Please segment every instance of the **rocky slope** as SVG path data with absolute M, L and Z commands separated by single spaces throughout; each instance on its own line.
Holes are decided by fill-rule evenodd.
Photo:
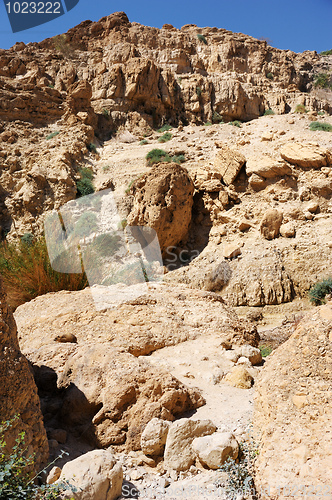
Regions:
M 37 469 L 47 460 L 49 448 L 43 422 L 37 390 L 29 364 L 19 348 L 16 325 L 13 315 L 6 302 L 6 295 L 3 289 L 2 283 L 0 280 L 0 301 L 1 307 L 0 311 L 1 323 L 0 346 L 0 378 L 1 382 L 0 397 L 1 401 L 0 412 L 0 420 L 1 424 L 12 420 L 12 425 L 5 431 L 4 438 L 9 450 L 15 445 L 15 441 L 21 432 L 25 432 L 25 446 L 30 455 L 35 454 L 35 465 Z

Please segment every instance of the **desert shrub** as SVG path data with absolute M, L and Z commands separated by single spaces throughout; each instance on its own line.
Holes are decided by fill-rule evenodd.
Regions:
M 76 236 L 83 237 L 88 237 L 92 233 L 96 231 L 97 227 L 98 219 L 96 213 L 88 211 L 82 214 L 77 221 L 74 227 L 74 232 Z
M 325 73 L 320 73 L 315 77 L 314 86 L 317 88 L 326 88 L 330 87 L 330 86 L 329 82 L 330 78 L 329 74 Z
M 128 224 L 127 219 L 123 219 L 119 222 L 118 226 L 118 230 L 124 230 L 127 226 Z
M 266 76 L 267 78 L 272 80 L 274 77 L 272 73 L 270 71 L 269 74 L 268 72 Z
M 315 122 L 311 122 L 310 127 L 309 127 L 311 131 L 319 131 L 332 132 L 332 125 L 328 124 L 329 123 L 324 123 L 316 121 Z
M 319 111 L 318 114 L 320 116 L 324 116 L 325 115 L 324 111 Z
M 145 138 L 144 140 L 141 140 L 139 144 L 140 145 L 144 145 L 148 144 L 148 142 Z
M 134 183 L 137 179 L 137 178 L 133 179 L 132 179 L 128 185 L 127 189 L 125 191 L 126 194 L 129 194 Z
M 216 124 L 219 123 L 223 123 L 223 119 L 221 115 L 218 112 L 214 111 L 212 117 L 212 122 Z
M 332 49 L 324 51 L 323 51 L 319 54 L 322 55 L 332 55 Z
M 168 132 L 167 132 L 162 135 L 162 136 L 158 138 L 158 142 L 164 143 L 167 142 L 172 139 L 172 134 Z
M 264 116 L 273 115 L 275 114 L 273 110 L 271 109 L 267 109 L 266 111 L 265 109 Z
M 151 166 L 156 163 L 165 162 L 183 163 L 185 159 L 184 155 L 173 155 L 173 156 L 163 150 L 159 149 L 152 149 L 146 156 L 147 162 L 148 160 L 148 165 Z
M 184 162 L 185 162 L 185 158 L 184 155 L 173 155 L 175 156 L 171 157 L 171 161 L 175 163 L 180 164 Z
M 66 34 L 63 34 L 55 36 L 52 39 L 54 47 L 55 50 L 63 55 L 65 57 L 70 58 L 75 55 L 73 54 L 75 53 L 73 48 L 67 40 L 67 38 Z
M 168 124 L 164 124 L 161 128 L 157 130 L 158 133 L 162 133 L 167 132 L 173 128 Z
M 9 305 L 14 308 L 36 297 L 50 292 L 54 292 L 62 290 L 80 290 L 84 288 L 88 285 L 86 277 L 84 273 L 78 274 L 65 274 L 54 271 L 49 260 L 45 239 L 41 237 L 30 242 L 22 241 L 15 243 L 5 241 L 0 244 L 0 271 L 7 294 Z
M 311 287 L 308 293 L 309 297 L 309 299 L 313 304 L 318 305 L 325 303 L 325 297 L 326 295 L 331 293 L 332 291 L 332 278 L 327 278 L 317 283 Z
M 198 97 L 200 97 L 202 93 L 202 91 L 201 87 L 197 86 L 196 89 L 196 93 Z
M 95 144 L 93 143 L 89 143 L 87 147 L 90 152 L 97 153 L 97 149 Z
M 200 34 L 197 34 L 197 39 L 202 43 L 206 45 L 208 44 L 208 43 L 204 35 Z
M 271 346 L 263 345 L 262 344 L 259 348 L 261 352 L 262 357 L 264 358 L 271 354 L 272 350 L 273 350 Z
M 13 418 L 1 423 L 0 428 L 0 500 L 55 500 L 60 498 L 61 493 L 67 486 L 65 483 L 57 485 L 44 485 L 40 486 L 34 483 L 43 471 L 38 474 L 34 474 L 34 455 L 27 456 L 27 450 L 25 444 L 25 432 L 18 433 L 15 443 L 11 450 L 7 448 L 5 437 L 6 433 L 13 425 L 19 416 Z M 65 452 L 62 452 L 57 459 L 62 458 Z
M 212 122 L 208 121 L 204 123 L 204 126 L 212 126 Z
M 298 113 L 307 113 L 307 111 L 306 107 L 302 104 L 298 104 L 295 109 L 295 112 Z
M 224 490 L 226 494 L 226 499 L 233 499 L 237 498 L 237 495 L 242 495 L 248 498 L 256 495 L 254 482 L 255 462 L 258 455 L 258 450 L 255 441 L 250 436 L 249 440 L 239 444 L 239 456 L 237 460 L 235 460 L 229 457 L 223 465 L 221 465 L 219 469 L 223 472 L 227 474 L 227 478 Z
M 122 247 L 121 238 L 119 234 L 113 233 L 106 233 L 97 236 L 92 242 L 93 248 L 100 256 L 105 257 L 113 254 Z
M 110 111 L 108 109 L 104 108 L 102 110 L 102 115 L 107 118 L 109 118 L 110 114 Z
M 234 120 L 236 121 L 229 122 L 230 125 L 235 126 L 241 128 L 241 122 L 238 120 Z
M 77 190 L 79 196 L 85 196 L 94 193 L 94 188 L 92 182 L 94 175 L 92 171 L 89 168 L 85 167 L 79 170 L 80 178 L 77 182 L 76 184 Z
M 49 140 L 55 137 L 61 132 L 58 131 L 56 131 L 50 134 L 46 137 L 46 140 Z
M 110 165 L 104 165 L 102 168 L 103 172 L 108 172 L 110 169 Z

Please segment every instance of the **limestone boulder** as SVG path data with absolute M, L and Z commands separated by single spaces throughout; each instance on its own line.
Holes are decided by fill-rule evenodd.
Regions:
M 170 425 L 169 421 L 154 418 L 148 423 L 143 432 L 141 436 L 141 446 L 142 450 L 145 455 L 157 456 L 161 456 L 163 454 Z
M 211 435 L 195 438 L 192 444 L 192 447 L 201 463 L 211 469 L 217 470 L 227 459 L 229 457 L 235 460 L 237 458 L 239 450 L 239 445 L 233 434 L 226 432 L 217 432 Z
M 161 250 L 165 252 L 168 247 L 175 246 L 187 237 L 188 230 L 192 215 L 193 197 L 194 187 L 186 169 L 179 165 L 163 163 L 152 168 L 150 172 L 142 177 L 133 184 L 132 192 L 134 198 L 132 209 L 127 218 L 128 225 L 148 226 L 154 229 L 157 233 Z
M 282 158 L 290 163 L 299 167 L 306 168 L 315 168 L 315 169 L 323 167 L 328 166 L 330 161 L 330 155 L 328 151 L 319 147 L 300 143 L 294 143 L 289 143 L 283 146 L 280 151 L 280 154 Z
M 0 349 L 0 422 L 5 422 L 13 420 L 12 426 L 5 432 L 4 438 L 9 449 L 15 445 L 15 441 L 21 431 L 25 433 L 25 446 L 29 451 L 30 455 L 35 454 L 35 467 L 39 469 L 41 464 L 46 462 L 49 452 L 46 432 L 43 423 L 42 415 L 36 386 L 27 360 L 20 350 L 18 341 L 16 324 L 11 310 L 7 304 L 6 294 L 3 288 L 2 280 L 0 278 L 0 316 L 1 320 Z
M 312 490 L 329 492 L 332 457 L 332 434 L 326 431 L 332 428 L 332 405 L 331 398 L 332 366 L 332 336 L 331 332 L 332 310 L 332 302 L 312 310 L 302 319 L 289 339 L 277 348 L 267 359 L 263 370 L 256 379 L 255 408 L 253 421 L 255 425 L 254 433 L 260 441 L 259 452 L 256 464 L 255 484 L 259 488 L 270 488 L 270 499 L 290 500 L 292 492 L 279 486 L 289 485 L 300 490 L 302 484 L 311 485 Z
M 194 463 L 196 454 L 192 447 L 193 440 L 198 437 L 209 435 L 214 433 L 217 429 L 211 420 L 194 420 L 183 418 L 173 423 L 168 433 L 164 457 L 164 463 L 166 468 L 178 471 L 183 471 L 188 470 L 190 466 Z
M 285 175 L 290 175 L 292 172 L 291 167 L 284 162 L 267 155 L 263 155 L 259 157 L 252 157 L 247 159 L 246 164 L 246 172 L 249 177 L 254 174 L 266 179 L 272 178 Z
M 245 163 L 246 159 L 242 154 L 237 151 L 231 149 L 223 143 L 217 143 L 218 150 L 215 158 L 214 165 L 214 169 L 221 174 L 223 182 L 227 185 L 233 184 L 241 169 Z
M 263 217 L 260 226 L 260 231 L 263 237 L 269 240 L 276 238 L 279 234 L 280 227 L 282 223 L 283 218 L 283 214 L 279 211 L 275 209 L 271 209 L 266 211 L 265 215 Z
M 235 350 L 238 355 L 239 353 L 239 356 L 244 357 L 248 359 L 252 365 L 256 365 L 262 362 L 262 357 L 260 349 L 249 345 L 241 345 L 243 346 L 236 347 Z
M 65 464 L 60 475 L 59 482 L 65 481 L 67 485 L 63 498 L 67 499 L 82 500 L 115 500 L 120 496 L 122 491 L 123 473 L 121 464 L 117 463 L 111 452 L 107 450 L 94 450 L 83 455 Z
M 287 238 L 291 238 L 295 237 L 296 232 L 295 227 L 293 222 L 289 222 L 285 224 L 282 224 L 280 227 L 280 235 Z
M 226 375 L 225 380 L 227 382 L 232 386 L 237 388 L 244 389 L 250 389 L 253 382 L 253 378 L 245 367 L 241 364 L 242 365 L 237 365 L 232 368 L 230 372 Z

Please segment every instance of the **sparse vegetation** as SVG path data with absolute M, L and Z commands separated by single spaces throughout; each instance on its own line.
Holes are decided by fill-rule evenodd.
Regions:
M 212 115 L 212 123 L 216 124 L 221 123 L 223 123 L 223 119 L 221 115 L 216 111 L 214 111 Z
M 332 125 L 326 123 L 315 121 L 316 122 L 311 122 L 310 127 L 309 127 L 311 131 L 319 131 L 332 132 Z
M 24 303 L 40 295 L 61 290 L 80 290 L 84 288 L 88 285 L 85 274 L 65 274 L 54 271 L 49 260 L 46 243 L 44 238 L 35 239 L 29 232 L 29 236 L 24 237 L 18 242 L 14 243 L 5 241 L 0 244 L 0 271 L 8 297 L 8 302 L 11 307 L 15 308 Z
M 269 73 L 267 73 L 266 77 L 271 80 L 273 80 L 274 76 L 270 71 Z
M 304 105 L 302 104 L 298 104 L 295 109 L 295 113 L 299 113 L 303 114 L 308 112 L 308 111 Z
M 271 109 L 267 109 L 266 111 L 265 109 L 264 116 L 273 115 L 276 113 Z
M 322 55 L 328 56 L 326 55 L 332 55 L 332 49 L 324 51 L 323 51 L 319 54 Z
M 197 86 L 196 89 L 196 93 L 198 97 L 200 97 L 202 93 L 202 91 L 201 87 Z
M 212 122 L 208 121 L 204 123 L 204 126 L 211 126 L 212 124 Z
M 55 137 L 61 132 L 58 131 L 56 131 L 50 134 L 46 137 L 46 140 L 49 140 Z
M 7 449 L 5 437 L 7 431 L 12 428 L 19 416 L 16 416 L 11 419 L 1 423 L 0 428 L 0 500 L 55 500 L 61 497 L 61 493 L 66 489 L 66 483 L 55 485 L 44 485 L 40 486 L 35 484 L 35 480 L 39 477 L 44 470 L 37 474 L 33 473 L 34 463 L 34 455 L 27 456 L 27 448 L 25 444 L 25 432 L 18 433 L 15 444 L 11 449 Z M 57 459 L 62 458 L 66 452 L 62 452 Z
M 87 147 L 90 152 L 97 153 L 97 149 L 95 144 L 93 143 L 89 143 Z
M 174 155 L 172 156 L 163 150 L 159 149 L 152 149 L 146 156 L 147 162 L 148 160 L 148 165 L 151 166 L 154 164 L 161 162 L 174 162 L 179 164 L 184 162 L 186 158 L 182 155 Z
M 56 36 L 52 39 L 54 47 L 55 50 L 60 53 L 65 57 L 69 58 L 73 56 L 74 52 L 74 51 L 70 44 L 68 43 L 66 34 L 62 34 Z
M 327 73 L 319 73 L 315 78 L 314 86 L 317 88 L 332 88 L 332 86 L 330 83 L 330 75 Z
M 158 133 L 162 133 L 167 132 L 173 128 L 168 124 L 164 124 L 161 128 L 157 130 Z
M 74 227 L 74 234 L 79 237 L 87 237 L 97 230 L 97 223 L 98 222 L 97 215 L 93 212 L 91 212 L 87 211 L 82 214 L 76 223 Z
M 92 182 L 94 176 L 92 171 L 88 168 L 87 169 L 86 167 L 79 170 L 80 178 L 77 182 L 76 185 L 79 196 L 85 196 L 94 193 L 94 188 Z
M 309 297 L 309 299 L 312 303 L 316 305 L 320 305 L 325 303 L 325 296 L 331 293 L 332 291 L 332 278 L 328 278 L 323 280 L 317 283 L 313 286 L 310 289 L 308 293 Z
M 164 143 L 167 142 L 172 139 L 172 134 L 168 132 L 167 132 L 162 135 L 162 136 L 158 138 L 158 142 Z
M 197 34 L 197 37 L 200 42 L 206 45 L 208 44 L 207 40 L 204 35 L 200 34 Z
M 139 145 L 144 145 L 148 144 L 148 141 L 145 139 L 144 139 L 140 141 Z
M 127 219 L 122 219 L 119 224 L 118 227 L 119 230 L 124 230 L 127 226 L 128 224 Z
M 110 169 L 110 165 L 104 165 L 102 168 L 103 172 L 108 172 Z
M 270 355 L 272 351 L 273 350 L 271 346 L 266 345 L 262 345 L 258 348 L 260 348 L 261 354 L 263 358 L 264 358 Z
M 325 115 L 324 111 L 319 111 L 318 114 L 320 116 L 324 116 Z
M 235 126 L 241 128 L 241 122 L 238 120 L 234 120 L 236 121 L 229 122 L 230 125 Z
M 102 110 L 102 114 L 104 117 L 109 118 L 110 116 L 110 111 L 108 109 L 104 108 Z

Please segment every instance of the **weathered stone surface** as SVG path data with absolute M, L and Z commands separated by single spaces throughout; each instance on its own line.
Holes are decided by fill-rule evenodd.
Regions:
M 281 157 L 286 160 L 290 163 L 300 167 L 307 168 L 320 168 L 329 165 L 329 156 L 327 150 L 323 150 L 322 148 L 312 146 L 299 143 L 290 143 L 283 146 L 280 151 Z
M 291 167 L 284 162 L 273 158 L 267 155 L 263 155 L 260 157 L 256 157 L 248 158 L 246 162 L 246 172 L 248 176 L 255 174 L 261 177 L 266 179 L 273 178 L 278 176 L 289 175 L 292 173 Z
M 110 451 L 104 450 L 95 450 L 81 456 L 76 459 L 66 463 L 62 469 L 59 481 L 65 481 L 69 484 L 63 497 L 69 499 L 73 498 L 76 500 L 115 500 L 121 495 L 123 476 L 122 466 L 118 464 Z
M 249 179 L 249 185 L 253 190 L 258 191 L 264 189 L 265 185 L 265 180 L 260 176 L 256 174 L 252 174 Z
M 5 434 L 5 440 L 9 448 L 15 445 L 15 441 L 20 432 L 25 432 L 25 447 L 29 450 L 31 455 L 35 453 L 35 464 L 37 468 L 48 459 L 48 446 L 45 428 L 44 428 L 37 390 L 28 362 L 20 350 L 18 342 L 16 325 L 13 315 L 6 302 L 6 294 L 3 289 L 2 281 L 0 278 L 0 318 L 1 322 L 0 349 L 0 398 L 1 402 L 0 411 L 0 422 L 8 421 L 17 416 L 12 425 Z
M 238 388 L 245 389 L 250 389 L 252 385 L 253 379 L 253 378 L 249 373 L 245 367 L 241 365 L 236 365 L 238 366 L 233 367 L 230 372 L 226 375 L 225 380 L 227 382 L 231 385 Z
M 195 438 L 208 435 L 214 433 L 216 430 L 216 426 L 209 420 L 196 421 L 184 418 L 173 423 L 168 433 L 164 457 L 165 467 L 171 469 L 178 471 L 186 471 L 194 463 L 196 455 L 192 447 L 192 443 Z
M 289 222 L 285 224 L 282 224 L 280 227 L 280 235 L 284 237 L 289 238 L 295 237 L 296 232 L 295 227 L 293 222 Z
M 270 499 L 291 499 L 290 492 L 286 489 L 278 490 L 278 486 L 292 484 L 294 489 L 304 484 L 311 485 L 314 492 L 321 488 L 327 491 L 330 484 L 332 437 L 330 432 L 326 432 L 332 425 L 331 387 L 332 375 L 332 337 L 331 332 L 332 306 L 330 302 L 310 312 L 303 318 L 290 338 L 268 357 L 260 376 L 255 381 L 256 392 L 254 421 L 258 437 L 261 441 L 257 464 L 255 481 L 258 488 L 270 486 Z
M 225 244 L 223 247 L 223 256 L 227 259 L 232 259 L 240 255 L 241 255 L 241 245 L 240 245 L 236 243 L 231 243 L 229 244 Z
M 176 245 L 186 238 L 191 218 L 191 213 L 193 202 L 193 195 L 194 187 L 186 169 L 176 164 L 160 164 L 152 168 L 150 172 L 139 179 L 133 186 L 132 190 L 134 198 L 133 207 L 127 219 L 129 225 L 135 225 L 148 226 L 154 229 L 157 233 L 161 250 L 165 252 L 167 248 Z
M 143 432 L 141 436 L 141 446 L 143 453 L 147 455 L 158 456 L 162 455 L 164 450 L 169 429 L 170 425 L 169 421 L 154 418 L 148 423 Z
M 227 185 L 229 185 L 233 183 L 246 161 L 245 157 L 240 153 L 236 151 L 231 149 L 225 145 L 219 142 L 217 154 L 214 163 L 214 168 L 221 174 L 223 182 Z
M 217 470 L 227 459 L 229 457 L 235 460 L 237 458 L 239 449 L 238 443 L 233 434 L 226 432 L 217 432 L 211 435 L 195 438 L 192 444 L 192 447 L 202 464 L 211 469 Z
M 279 211 L 275 209 L 270 209 L 264 215 L 260 225 L 260 231 L 263 237 L 269 240 L 276 238 L 279 234 L 279 230 L 282 223 L 283 218 L 283 214 Z
M 235 348 L 235 350 L 240 356 L 245 357 L 249 360 L 252 365 L 254 365 L 258 364 L 262 362 L 262 357 L 260 349 L 249 345 L 243 345 Z

